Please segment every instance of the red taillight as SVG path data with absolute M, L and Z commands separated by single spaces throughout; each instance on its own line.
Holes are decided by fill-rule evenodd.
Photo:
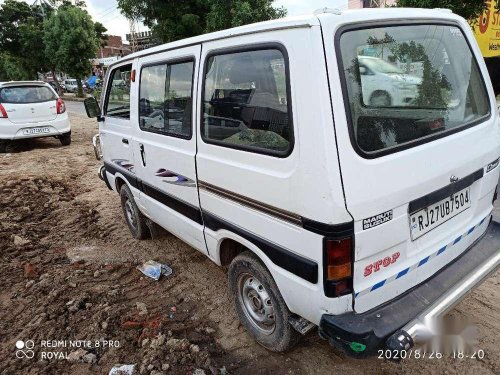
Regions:
M 60 98 L 58 98 L 56 102 L 57 115 L 58 114 L 62 114 L 66 111 L 66 107 L 64 101 Z
M 8 118 L 8 117 L 7 113 L 5 109 L 2 105 L 1 103 L 0 105 L 0 118 Z
M 353 240 L 351 236 L 340 240 L 329 239 L 325 239 L 325 292 L 327 296 L 334 297 L 350 293 L 352 290 L 352 262 Z

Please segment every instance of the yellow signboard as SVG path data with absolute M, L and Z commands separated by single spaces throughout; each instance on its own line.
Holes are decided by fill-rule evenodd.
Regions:
M 477 25 L 474 28 L 475 37 L 480 47 L 483 57 L 489 57 L 500 56 L 500 10 L 496 9 L 497 0 L 486 0 L 488 7 L 479 18 Z

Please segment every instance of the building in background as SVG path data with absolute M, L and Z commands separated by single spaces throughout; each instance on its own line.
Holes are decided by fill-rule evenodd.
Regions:
M 124 44 L 121 36 L 109 35 L 107 37 L 106 45 L 100 48 L 98 52 L 98 58 L 120 57 L 126 56 L 132 52 L 131 48 L 129 44 Z
M 130 44 L 131 50 L 134 52 L 139 51 L 158 45 L 158 43 L 153 37 L 151 31 L 145 31 L 141 32 L 135 32 L 126 34 L 126 39 Z
M 350 9 L 371 8 L 382 8 L 391 6 L 395 4 L 397 0 L 348 0 L 348 8 Z

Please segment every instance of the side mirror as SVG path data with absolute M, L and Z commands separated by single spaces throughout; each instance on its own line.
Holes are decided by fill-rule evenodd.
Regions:
M 360 66 L 359 69 L 360 75 L 366 75 L 368 72 L 366 67 L 362 66 Z
M 84 104 L 88 118 L 97 118 L 98 121 L 102 121 L 101 112 L 100 106 L 99 105 L 97 101 L 94 97 L 91 97 L 84 100 Z

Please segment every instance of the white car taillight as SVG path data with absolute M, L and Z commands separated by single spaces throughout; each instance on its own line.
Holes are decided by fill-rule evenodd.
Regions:
M 60 98 L 58 98 L 56 102 L 57 115 L 58 114 L 62 114 L 66 111 L 66 107 L 64 101 Z
M 0 105 L 0 118 L 8 118 L 8 117 L 7 113 L 5 109 L 2 105 L 1 103 Z

